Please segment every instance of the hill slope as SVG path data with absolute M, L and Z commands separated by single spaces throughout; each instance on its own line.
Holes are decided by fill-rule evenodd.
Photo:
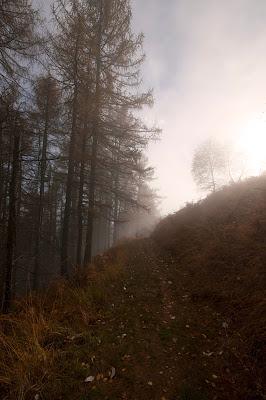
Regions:
M 265 399 L 265 331 L 266 311 L 265 288 L 266 226 L 266 178 L 257 178 L 234 186 L 210 196 L 200 204 L 190 205 L 160 223 L 151 238 L 125 243 L 97 259 L 89 271 L 79 271 L 70 283 L 60 282 L 44 294 L 28 299 L 18 305 L 11 317 L 1 317 L 3 332 L 1 336 L 1 367 L 0 372 L 1 398 L 12 399 L 132 399 L 191 400 L 195 399 L 252 400 Z

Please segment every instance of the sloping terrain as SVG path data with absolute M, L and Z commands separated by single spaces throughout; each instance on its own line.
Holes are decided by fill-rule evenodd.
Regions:
M 96 259 L 94 265 L 85 271 L 78 271 L 69 283 L 59 282 L 45 293 L 19 301 L 11 316 L 1 316 L 2 332 L 0 336 L 1 350 L 0 380 L 1 386 L 0 397 L 4 399 L 64 399 L 68 400 L 103 399 L 120 399 L 141 400 L 148 399 L 175 400 L 217 399 L 222 400 L 265 400 L 265 381 L 266 301 L 265 297 L 266 227 L 266 178 L 262 177 L 232 186 L 210 196 L 199 204 L 189 205 L 177 213 L 163 220 L 150 238 L 128 242 L 110 251 L 105 255 Z

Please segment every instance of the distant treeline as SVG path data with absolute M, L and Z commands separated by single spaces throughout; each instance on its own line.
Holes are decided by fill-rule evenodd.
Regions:
M 153 100 L 151 91 L 143 92 L 141 88 L 140 68 L 144 58 L 142 47 L 143 36 L 133 34 L 131 27 L 131 8 L 129 0 L 58 0 L 52 5 L 50 22 L 44 22 L 28 0 L 12 0 L 0 3 L 0 244 L 2 299 L 2 310 L 7 313 L 13 294 L 42 287 L 56 275 L 68 276 L 74 265 L 88 265 L 92 256 L 105 250 L 132 231 L 134 235 L 141 234 L 144 226 L 153 224 L 156 214 L 156 196 L 147 184 L 153 172 L 147 165 L 143 152 L 149 141 L 158 136 L 159 130 L 155 127 L 148 127 L 139 116 L 143 106 L 152 105 Z

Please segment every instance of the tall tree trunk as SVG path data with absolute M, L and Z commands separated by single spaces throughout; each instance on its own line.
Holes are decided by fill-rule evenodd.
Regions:
M 111 246 L 110 234 L 111 232 L 111 210 L 108 210 L 107 213 L 107 248 L 108 250 Z
M 69 244 L 69 233 L 71 213 L 72 194 L 73 188 L 75 169 L 76 141 L 77 118 L 78 100 L 78 59 L 80 40 L 80 33 L 78 33 L 76 40 L 75 46 L 74 65 L 74 91 L 73 95 L 72 116 L 71 133 L 69 151 L 69 159 L 67 176 L 66 191 L 65 204 L 63 222 L 62 232 L 61 253 L 61 276 L 68 276 L 69 262 L 68 256 Z
M 10 308 L 12 292 L 12 281 L 13 261 L 15 248 L 16 236 L 16 204 L 17 200 L 16 195 L 17 184 L 19 173 L 20 142 L 20 134 L 17 127 L 15 127 L 13 149 L 12 159 L 12 163 L 11 180 L 9 190 L 9 211 L 8 215 L 7 238 L 7 248 L 5 269 L 4 291 L 3 296 L 2 309 L 3 313 L 8 313 Z
M 113 244 L 116 245 L 118 240 L 118 236 L 119 220 L 118 203 L 118 196 L 116 192 L 117 188 L 117 183 L 116 181 L 115 193 L 114 210 L 114 221 L 113 238 Z
M 89 191 L 89 200 L 87 220 L 87 225 L 86 242 L 84 260 L 84 265 L 86 265 L 91 261 L 92 253 L 93 226 L 94 218 L 95 193 L 96 181 L 96 176 L 97 154 L 97 149 L 98 145 L 97 140 L 97 136 L 94 134 L 93 141 L 92 145 L 91 168 L 90 174 Z M 94 133 L 97 132 L 94 129 Z
M 58 205 L 58 193 L 59 189 L 54 180 L 53 174 L 52 176 L 51 174 L 52 183 L 51 181 L 50 198 L 50 218 L 49 216 L 50 222 L 50 235 L 49 233 L 51 246 L 53 250 L 53 257 L 54 261 L 56 260 L 57 250 L 58 252 L 57 239 L 57 225 Z
M 45 185 L 45 179 L 47 163 L 46 161 L 47 155 L 48 134 L 49 122 L 49 88 L 48 90 L 46 101 L 45 116 L 45 123 L 43 135 L 41 155 L 40 177 L 39 196 L 37 216 L 36 225 L 35 250 L 34 264 L 33 283 L 33 289 L 37 290 L 39 286 L 39 281 L 40 259 L 40 244 L 42 228 L 43 214 L 43 204 Z
M 10 183 L 9 181 L 11 165 L 12 162 L 11 157 L 11 153 L 8 160 L 7 169 L 5 173 L 4 188 L 3 198 L 2 213 L 2 223 L 5 227 L 6 226 L 8 217 L 7 216 L 7 210 L 8 206 L 7 201 Z M 11 149 L 11 144 L 10 147 Z
M 100 6 L 99 25 L 97 41 L 96 71 L 95 101 L 95 105 L 93 122 L 92 129 L 92 146 L 91 163 L 89 185 L 89 199 L 87 221 L 87 227 L 86 240 L 84 260 L 84 265 L 86 265 L 91 261 L 92 255 L 93 226 L 94 218 L 95 197 L 96 179 L 97 159 L 99 124 L 100 94 L 100 86 L 101 64 L 101 49 L 102 35 L 103 13 L 103 9 L 102 0 L 100 0 Z
M 23 177 L 22 175 L 23 171 L 22 170 L 21 159 L 19 159 L 18 172 L 18 176 L 16 188 L 17 197 L 16 200 L 16 227 L 17 235 L 19 235 L 20 221 L 20 214 L 22 199 L 22 181 Z M 16 277 L 18 268 L 18 262 L 20 258 L 21 249 L 17 246 L 15 246 L 14 253 L 14 259 L 15 257 L 13 269 L 12 286 L 12 294 L 14 298 L 16 295 L 16 287 L 17 281 Z
M 114 154 L 115 168 L 114 190 L 114 219 L 113 240 L 113 245 L 117 244 L 119 232 L 119 200 L 118 196 L 119 182 L 119 158 L 120 146 L 119 141 L 116 137 L 115 140 L 115 150 Z
M 3 205 L 4 197 L 3 199 L 4 187 L 4 163 L 3 158 L 4 160 L 4 154 L 2 154 L 3 150 L 4 152 L 3 143 L 2 122 L 0 120 L 0 221 L 1 221 Z
M 79 266 L 82 264 L 82 253 L 83 231 L 83 206 L 84 184 L 84 180 L 85 164 L 86 144 L 87 138 L 86 133 L 84 133 L 82 147 L 82 151 L 80 167 L 79 187 L 78 204 L 78 208 L 77 212 L 78 216 L 78 229 L 77 248 L 76 261 Z

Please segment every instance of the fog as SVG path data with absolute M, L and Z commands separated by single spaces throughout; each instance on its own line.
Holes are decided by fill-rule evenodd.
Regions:
M 247 129 L 252 130 L 253 120 L 261 128 L 255 152 L 266 143 L 261 137 L 266 131 L 266 124 L 264 120 L 264 113 L 266 109 L 266 58 L 265 54 L 266 32 L 266 3 L 262 0 L 226 0 L 222 1 L 214 0 L 167 0 L 163 2 L 159 0 L 132 0 L 134 30 L 143 32 L 145 37 L 144 44 L 146 59 L 143 69 L 143 81 L 146 87 L 153 88 L 155 100 L 154 108 L 144 110 L 144 116 L 148 123 L 156 122 L 163 130 L 160 140 L 150 144 L 147 152 L 150 164 L 155 168 L 155 180 L 151 183 L 161 197 L 161 211 L 163 215 L 178 209 L 188 201 L 196 200 L 205 195 L 197 190 L 190 173 L 193 153 L 198 144 L 210 137 L 243 145 L 244 150 L 250 149 L 250 138 L 246 139 Z M 264 169 L 260 160 L 250 160 L 250 174 L 255 174 L 260 170 Z M 51 1 L 34 0 L 35 4 L 46 14 Z M 263 124 L 256 122 L 263 119 Z
M 163 129 L 161 141 L 150 145 L 148 152 L 150 162 L 155 168 L 156 179 L 153 183 L 163 198 L 161 207 L 163 214 L 176 210 L 187 201 L 195 200 L 204 195 L 196 190 L 190 171 L 193 150 L 198 144 L 210 136 L 233 141 L 240 139 L 251 120 L 261 117 L 265 109 L 266 93 L 266 58 L 265 54 L 266 32 L 266 2 L 262 0 L 227 0 L 223 1 L 207 0 L 168 0 L 163 2 L 159 0 L 134 0 L 133 5 L 135 29 L 144 31 L 146 59 L 144 70 L 144 82 L 154 88 L 155 102 L 154 108 L 144 112 L 147 120 L 156 121 Z

